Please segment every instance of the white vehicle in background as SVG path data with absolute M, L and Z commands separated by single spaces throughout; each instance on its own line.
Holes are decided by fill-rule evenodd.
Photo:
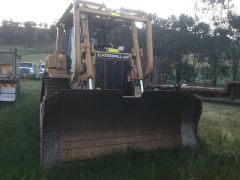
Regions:
M 19 64 L 19 72 L 20 78 L 27 79 L 36 79 L 36 77 L 35 64 L 30 62 L 22 62 L 20 63 Z
M 42 78 L 43 78 L 44 72 L 45 74 L 46 62 L 40 60 L 39 73 L 39 77 Z
M 15 48 L 14 52 L 13 50 L 0 50 L 0 102 L 11 102 L 11 103 L 15 102 L 17 97 L 20 93 L 20 82 L 18 68 L 18 63 L 21 57 L 17 54 L 17 50 Z

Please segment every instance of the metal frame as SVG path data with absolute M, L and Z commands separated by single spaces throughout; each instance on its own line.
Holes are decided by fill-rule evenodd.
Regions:
M 59 45 L 60 37 L 59 33 L 61 33 L 65 23 L 66 26 L 69 17 L 72 13 L 73 21 L 75 41 L 76 63 L 75 71 L 72 75 L 72 80 L 79 79 L 79 75 L 82 71 L 82 52 L 86 52 L 86 60 L 87 78 L 89 83 L 89 87 L 92 87 L 94 85 L 90 85 L 95 78 L 93 71 L 93 63 L 91 53 L 91 47 L 89 34 L 88 19 L 88 14 L 99 16 L 104 16 L 113 18 L 120 19 L 131 22 L 132 26 L 132 34 L 134 47 L 133 48 L 133 56 L 135 56 L 135 60 L 134 63 L 137 68 L 137 78 L 143 85 L 143 79 L 150 77 L 153 70 L 153 56 L 152 35 L 152 31 L 151 16 L 142 11 L 138 11 L 134 10 L 121 8 L 120 10 L 116 10 L 108 9 L 104 4 L 100 4 L 87 1 L 83 1 L 75 0 L 67 9 L 61 18 L 56 25 L 58 30 L 57 37 L 56 47 L 56 51 L 59 51 Z M 141 22 L 146 23 L 147 27 L 146 33 L 147 51 L 147 65 L 146 72 L 143 74 L 141 62 L 141 57 L 142 51 L 139 46 L 137 28 L 134 22 Z M 81 37 L 81 30 L 84 34 L 84 41 L 82 44 L 79 40 Z M 81 14 L 87 17 L 84 19 L 80 19 Z M 142 90 L 143 93 L 143 87 Z

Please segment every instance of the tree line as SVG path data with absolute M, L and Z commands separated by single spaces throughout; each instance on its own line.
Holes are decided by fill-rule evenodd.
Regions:
M 32 21 L 27 21 L 22 23 L 11 20 L 3 20 L 2 22 L 2 26 L 0 26 L 0 42 L 6 46 L 19 46 L 31 48 L 36 44 L 40 43 L 45 44 L 51 43 L 54 41 L 56 33 L 55 32 L 55 26 L 53 25 L 49 27 L 46 23 L 42 23 L 38 24 Z
M 186 83 L 195 84 L 196 81 L 215 86 L 217 86 L 218 80 L 230 79 L 235 80 L 240 79 L 238 70 L 239 68 L 240 50 L 239 46 L 240 42 L 240 16 L 233 11 L 233 3 L 229 0 L 195 0 L 195 17 L 191 17 L 186 15 L 181 15 L 178 17 L 172 16 L 167 19 L 162 19 L 155 16 L 153 20 L 154 48 L 154 55 L 159 57 L 160 61 L 160 81 L 165 82 L 169 79 L 175 78 L 177 84 Z M 204 18 L 208 18 L 208 23 L 201 21 Z
M 174 16 L 167 19 L 160 19 L 156 17 L 154 20 L 153 28 L 154 40 L 154 55 L 159 57 L 160 79 L 160 81 L 166 82 L 169 79 L 176 79 L 176 84 L 187 83 L 195 84 L 197 80 L 205 80 L 205 83 L 216 86 L 219 79 L 229 79 L 236 80 L 240 78 L 238 73 L 240 53 L 238 32 L 239 33 L 239 28 L 240 20 L 240 16 L 231 14 L 228 17 L 228 27 L 220 27 L 211 28 L 210 24 L 196 21 L 191 17 L 186 15 L 181 15 L 178 18 Z
M 183 83 L 192 84 L 201 84 L 213 86 L 222 85 L 225 80 L 239 80 L 240 78 L 239 70 L 240 48 L 240 15 L 234 12 L 233 5 L 231 0 L 195 0 L 195 13 L 194 17 L 182 14 L 178 17 L 172 16 L 166 19 L 160 18 L 154 13 L 152 21 L 153 25 L 153 32 L 154 62 L 155 63 L 154 70 L 155 77 L 154 81 L 158 84 L 163 83 L 173 83 L 179 86 Z M 123 44 L 129 47 L 129 39 L 132 39 L 129 35 L 129 29 L 123 27 L 114 32 L 113 41 L 118 42 L 119 45 Z M 140 29 L 139 32 L 141 47 L 146 47 L 145 34 L 144 29 Z

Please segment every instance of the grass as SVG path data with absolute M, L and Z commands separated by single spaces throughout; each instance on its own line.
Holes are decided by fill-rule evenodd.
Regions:
M 1 104 L 0 109 L 0 160 L 0 179 L 24 179 L 25 176 L 28 180 L 36 172 L 40 173 L 41 172 L 36 170 L 37 164 L 39 164 L 39 142 L 38 119 L 39 101 L 40 85 L 40 81 L 22 81 L 21 84 L 22 84 L 21 95 L 16 103 L 12 106 L 5 104 Z
M 212 179 L 239 179 L 240 165 L 240 106 L 224 105 L 220 104 L 204 103 L 204 112 L 201 118 L 199 126 L 199 138 L 200 144 L 198 148 L 191 150 L 180 148 L 169 150 L 161 150 L 149 153 L 133 150 L 129 150 L 126 154 L 116 153 L 104 156 L 94 159 L 70 163 L 66 163 L 51 169 L 43 171 L 40 166 L 39 153 L 39 128 L 38 124 L 39 110 L 39 101 L 41 81 L 22 81 L 22 90 L 21 95 L 16 104 L 12 106 L 0 103 L 0 179 L 58 179 L 105 179 L 125 179 L 151 180 L 160 179 Z
M 24 62 L 31 62 L 35 64 L 37 68 L 38 66 L 39 68 L 40 62 L 40 60 L 45 61 L 45 59 L 47 55 L 46 53 L 41 53 L 43 54 L 31 55 L 33 54 L 22 55 L 21 61 Z
M 24 56 L 27 55 L 43 54 L 47 54 L 49 52 L 53 52 L 54 50 L 54 44 L 53 42 L 49 43 L 45 42 L 39 42 L 35 44 L 34 44 L 32 48 L 20 46 L 10 46 L 1 44 L 0 47 L 0 49 L 12 49 L 16 48 L 20 54 Z

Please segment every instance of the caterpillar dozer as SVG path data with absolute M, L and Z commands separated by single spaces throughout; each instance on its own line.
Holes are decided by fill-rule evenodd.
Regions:
M 202 105 L 200 100 L 191 94 L 180 91 L 148 91 L 144 89 L 144 80 L 150 77 L 153 69 L 153 57 L 151 16 L 141 11 L 127 9 L 111 10 L 104 5 L 87 1 L 75 1 L 67 9 L 56 25 L 57 31 L 55 52 L 47 57 L 47 68 L 43 78 L 40 107 L 41 155 L 42 167 L 47 168 L 64 161 L 70 161 L 91 158 L 116 151 L 125 151 L 129 148 L 137 148 L 147 151 L 162 148 L 172 148 L 178 146 L 196 146 L 197 125 L 202 111 Z M 117 42 L 114 36 L 120 31 L 123 26 L 128 34 L 121 37 Z M 140 48 L 139 31 L 145 38 L 145 49 Z M 127 39 L 126 44 L 117 44 L 120 40 Z

